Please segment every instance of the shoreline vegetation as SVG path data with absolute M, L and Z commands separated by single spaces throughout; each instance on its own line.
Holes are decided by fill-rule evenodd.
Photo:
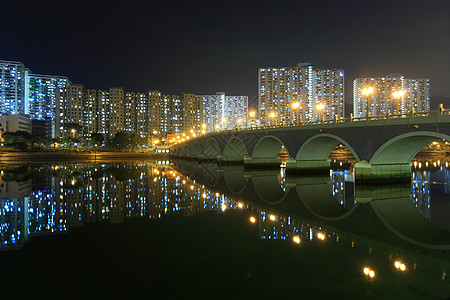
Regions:
M 78 152 L 70 151 L 46 151 L 42 152 L 0 152 L 0 164 L 10 163 L 53 162 L 66 161 L 89 162 L 111 161 L 125 159 L 139 160 L 152 159 L 162 159 L 169 158 L 169 154 L 167 153 L 134 152 L 122 152 L 118 151 L 112 152 L 83 151 Z

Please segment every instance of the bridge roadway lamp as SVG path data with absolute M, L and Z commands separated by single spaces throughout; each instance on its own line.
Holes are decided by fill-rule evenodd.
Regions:
M 366 100 L 366 116 L 369 117 L 370 115 L 370 98 L 371 96 L 374 92 L 374 88 L 372 87 L 367 87 L 363 89 L 361 93 Z
M 394 100 L 402 100 L 400 99 L 405 95 L 405 91 L 401 89 L 397 91 L 394 91 L 392 94 Z M 400 113 L 399 108 L 398 106 L 397 113 Z M 397 104 L 400 104 L 396 101 L 395 101 L 396 105 L 397 108 Z M 392 101 L 391 103 L 391 111 L 392 109 Z
M 272 111 L 269 115 L 269 117 L 271 120 L 275 118 L 276 114 L 273 112 Z M 272 121 L 271 122 L 272 124 Z
M 324 110 L 325 109 L 325 105 L 322 103 L 318 103 L 315 107 L 318 112 L 319 112 L 319 116 L 320 116 L 320 112 Z M 324 118 L 322 114 L 322 120 L 323 122 L 323 118 Z

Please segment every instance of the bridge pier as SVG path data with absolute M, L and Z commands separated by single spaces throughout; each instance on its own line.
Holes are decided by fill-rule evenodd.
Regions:
M 364 160 L 359 162 L 354 165 L 354 172 L 355 182 L 362 183 L 394 183 L 409 182 L 411 179 L 411 163 L 389 164 L 371 164 Z
M 254 158 L 250 157 L 245 157 L 244 160 L 244 168 L 251 168 L 255 169 L 260 168 L 279 168 L 281 164 L 281 160 L 280 157 L 258 157 Z
M 217 160 L 218 164 L 225 165 L 233 165 L 244 164 L 244 157 L 242 156 L 217 156 Z
M 376 200 L 383 200 L 397 198 L 409 198 L 412 192 L 412 188 L 410 183 L 402 183 L 400 184 L 375 185 L 355 185 L 355 201 L 359 203 L 367 203 Z
M 286 173 L 316 173 L 314 174 L 323 173 L 330 173 L 330 159 L 320 160 L 296 160 L 290 157 L 286 162 Z

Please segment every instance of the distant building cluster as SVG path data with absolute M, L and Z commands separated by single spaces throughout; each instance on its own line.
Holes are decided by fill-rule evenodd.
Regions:
M 407 79 L 401 74 L 389 74 L 384 77 L 372 78 L 358 78 L 353 81 L 353 111 L 355 117 L 364 117 L 368 114 L 373 116 L 386 115 L 388 111 L 392 114 L 404 114 L 412 111 L 420 112 L 429 111 L 430 107 L 430 80 L 425 78 L 411 79 Z
M 287 124 L 315 121 L 321 119 L 343 118 L 345 113 L 344 92 L 344 70 L 339 68 L 333 69 L 314 69 L 310 63 L 300 63 L 293 67 L 271 68 L 260 68 L 258 75 L 259 105 L 259 114 L 262 125 L 283 124 Z
M 20 62 L 0 60 L 0 115 L 26 115 L 32 122 L 33 133 L 37 133 L 51 137 L 60 137 L 72 135 L 68 128 L 80 127 L 77 136 L 89 141 L 91 134 L 100 133 L 107 140 L 122 132 L 147 137 L 153 136 L 164 137 L 184 134 L 193 136 L 213 131 L 242 129 L 276 125 L 288 125 L 334 119 L 341 119 L 345 117 L 345 105 L 344 72 L 343 68 L 315 69 L 311 63 L 300 63 L 293 67 L 260 68 L 258 72 L 258 111 L 249 110 L 247 96 L 230 96 L 221 91 L 211 95 L 184 93 L 176 95 L 164 94 L 159 91 L 137 92 L 126 91 L 121 87 L 112 87 L 108 90 L 89 89 L 80 84 L 72 84 L 67 77 L 61 76 L 34 74 Z M 421 112 L 430 110 L 430 80 L 426 78 L 408 79 L 400 74 L 392 74 L 378 78 L 356 78 L 353 83 L 353 111 L 354 117 L 376 116 L 389 114 L 404 114 L 412 111 Z M 12 130 L 11 124 L 17 121 L 0 122 L 3 132 Z
M 151 90 L 147 92 L 129 92 L 120 87 L 112 87 L 108 90 L 87 89 L 83 85 L 71 83 L 67 77 L 59 76 L 34 74 L 20 62 L 0 60 L 0 115 L 23 115 L 31 119 L 36 125 L 42 127 L 42 123 L 36 121 L 45 122 L 47 135 L 51 137 L 59 137 L 72 134 L 67 129 L 69 125 L 78 124 L 82 130 L 76 135 L 87 140 L 93 133 L 101 133 L 106 141 L 120 132 L 125 132 L 143 137 L 154 136 L 164 137 L 168 135 L 187 133 L 201 134 L 214 130 L 232 129 L 246 124 L 247 116 L 248 96 L 225 96 L 225 92 L 214 95 L 196 95 L 192 93 L 182 93 L 178 95 L 163 94 L 159 91 Z M 6 123 L 2 128 L 6 129 Z

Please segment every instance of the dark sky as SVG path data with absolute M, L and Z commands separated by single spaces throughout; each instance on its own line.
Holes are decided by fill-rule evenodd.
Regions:
M 42 1 L 0 0 L 0 59 L 21 61 L 35 73 L 65 75 L 74 83 L 83 83 L 87 88 L 106 89 L 112 86 L 121 86 L 130 91 L 145 91 L 149 89 L 158 89 L 165 93 L 179 93 L 183 91 L 206 94 L 224 91 L 230 95 L 248 95 L 251 102 L 257 98 L 257 71 L 259 67 L 272 67 L 292 66 L 299 62 L 312 62 L 316 68 L 343 67 L 346 72 L 346 101 L 351 102 L 352 82 L 355 77 L 376 76 L 392 73 L 402 73 L 407 77 L 431 77 L 432 96 L 450 96 L 450 0 L 368 1 L 273 1 L 133 1 Z

